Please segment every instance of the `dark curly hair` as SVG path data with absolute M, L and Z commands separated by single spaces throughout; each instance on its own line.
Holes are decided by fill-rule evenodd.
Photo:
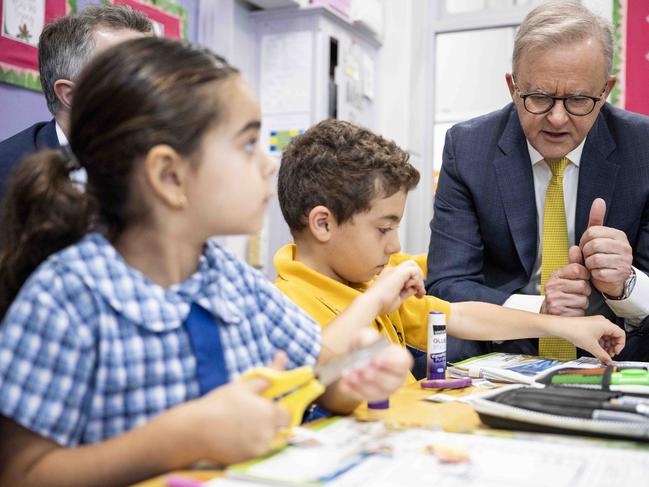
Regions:
M 330 118 L 319 123 L 291 141 L 282 157 L 278 178 L 278 195 L 282 213 L 292 232 L 299 231 L 306 227 L 309 212 L 318 205 L 323 205 L 332 212 L 338 223 L 343 223 L 353 218 L 355 214 L 369 210 L 372 200 L 378 196 L 389 197 L 401 190 L 410 191 L 418 184 L 420 176 L 418 170 L 409 162 L 409 155 L 393 142 L 351 123 Z

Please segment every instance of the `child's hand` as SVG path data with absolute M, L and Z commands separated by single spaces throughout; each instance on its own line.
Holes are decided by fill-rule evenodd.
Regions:
M 621 328 L 602 316 L 589 316 L 591 317 L 573 318 L 559 318 L 563 321 L 560 326 L 558 336 L 570 341 L 578 347 L 587 351 L 604 363 L 609 365 L 612 361 L 612 357 L 616 355 L 624 348 L 626 334 Z M 566 324 L 565 320 L 572 321 Z
M 360 369 L 353 370 L 345 374 L 340 381 L 340 386 L 343 391 L 360 400 L 365 400 L 369 402 L 383 401 L 403 384 L 412 365 L 412 358 L 406 349 L 395 344 L 392 344 L 385 349 L 366 366 Z M 358 344 L 369 343 L 377 339 L 378 333 L 373 330 L 365 329 L 359 336 Z
M 373 293 L 378 296 L 381 304 L 380 314 L 388 313 L 398 308 L 404 300 L 414 295 L 421 299 L 425 294 L 425 290 L 423 280 L 423 273 L 417 264 L 413 260 L 408 260 L 397 266 L 387 267 L 381 272 L 376 280 L 366 293 Z
M 265 380 L 257 377 L 249 380 L 236 382 L 222 386 L 201 398 L 179 406 L 185 408 L 185 417 L 189 424 L 181 424 L 180 427 L 186 429 L 189 439 L 197 450 L 197 459 L 206 458 L 224 464 L 236 463 L 256 457 L 268 451 L 276 433 L 290 424 L 290 415 L 284 407 L 260 396 L 263 391 L 271 385 Z M 286 359 L 283 353 L 279 353 L 272 366 L 283 369 Z

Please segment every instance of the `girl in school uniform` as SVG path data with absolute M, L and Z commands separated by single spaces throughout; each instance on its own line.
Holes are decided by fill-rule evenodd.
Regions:
M 75 90 L 69 151 L 42 152 L 24 161 L 14 177 L 5 205 L 0 255 L 0 485 L 103 485 L 126 484 L 207 458 L 225 464 L 261 455 L 288 419 L 286 410 L 259 395 L 269 385 L 263 380 L 235 381 L 245 370 L 262 365 L 291 368 L 323 361 L 354 346 L 354 333 L 413 294 L 423 295 L 420 270 L 411 262 L 386 275 L 333 325 L 321 341 L 319 328 L 265 278 L 209 238 L 215 235 L 251 233 L 259 229 L 271 194 L 277 165 L 259 148 L 260 112 L 254 92 L 233 67 L 209 52 L 162 38 L 145 38 L 124 43 L 98 57 L 84 72 Z M 326 390 L 319 403 L 333 412 L 348 413 L 363 399 L 374 401 L 385 398 L 403 382 L 411 363 L 407 352 L 393 345 L 363 370 L 352 372 Z M 85 191 L 70 181 L 68 174 L 81 166 L 88 173 Z

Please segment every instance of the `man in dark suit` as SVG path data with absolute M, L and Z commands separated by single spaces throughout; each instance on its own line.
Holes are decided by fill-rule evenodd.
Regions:
M 622 357 L 649 360 L 649 321 L 649 173 L 649 117 L 619 110 L 604 102 L 617 80 L 611 74 L 613 42 L 609 24 L 576 2 L 549 2 L 537 7 L 526 17 L 517 34 L 513 57 L 513 72 L 505 76 L 513 102 L 501 110 L 451 127 L 446 136 L 443 164 L 436 195 L 428 260 L 427 292 L 450 301 L 483 301 L 544 313 L 565 315 L 604 314 L 627 328 L 628 338 Z M 448 358 L 452 361 L 492 351 L 538 354 L 540 342 L 534 339 L 499 343 L 462 341 L 449 338 Z
M 16 163 L 24 156 L 35 151 L 50 148 L 58 148 L 60 144 L 56 131 L 56 125 L 54 120 L 47 122 L 39 122 L 0 143 L 0 197 L 2 196 L 4 187 L 11 172 Z
M 46 25 L 39 38 L 39 67 L 41 83 L 48 107 L 55 119 L 48 122 L 39 122 L 0 143 L 0 200 L 6 190 L 7 181 L 13 169 L 22 158 L 35 151 L 48 148 L 56 148 L 67 144 L 70 110 L 74 89 L 74 81 L 93 56 L 117 43 L 139 36 L 152 34 L 152 24 L 145 15 L 124 5 L 99 5 L 89 7 L 77 14 L 59 18 Z

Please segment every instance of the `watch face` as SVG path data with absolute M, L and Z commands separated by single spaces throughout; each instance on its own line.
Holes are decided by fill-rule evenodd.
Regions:
M 631 293 L 632 292 L 635 285 L 636 278 L 636 274 L 633 270 L 632 273 L 627 279 L 625 282 L 624 291 L 624 299 L 628 298 Z
M 635 284 L 636 276 L 634 271 L 632 271 L 631 275 L 626 279 L 624 283 L 623 292 L 622 296 L 621 296 L 615 299 L 619 300 L 623 300 L 628 298 L 633 290 Z
M 628 298 L 633 290 L 635 285 L 636 279 L 636 275 L 633 269 L 631 274 L 625 281 L 623 287 L 623 292 L 621 296 L 617 297 L 612 297 L 605 294 L 604 293 L 604 297 L 609 300 L 623 300 Z

